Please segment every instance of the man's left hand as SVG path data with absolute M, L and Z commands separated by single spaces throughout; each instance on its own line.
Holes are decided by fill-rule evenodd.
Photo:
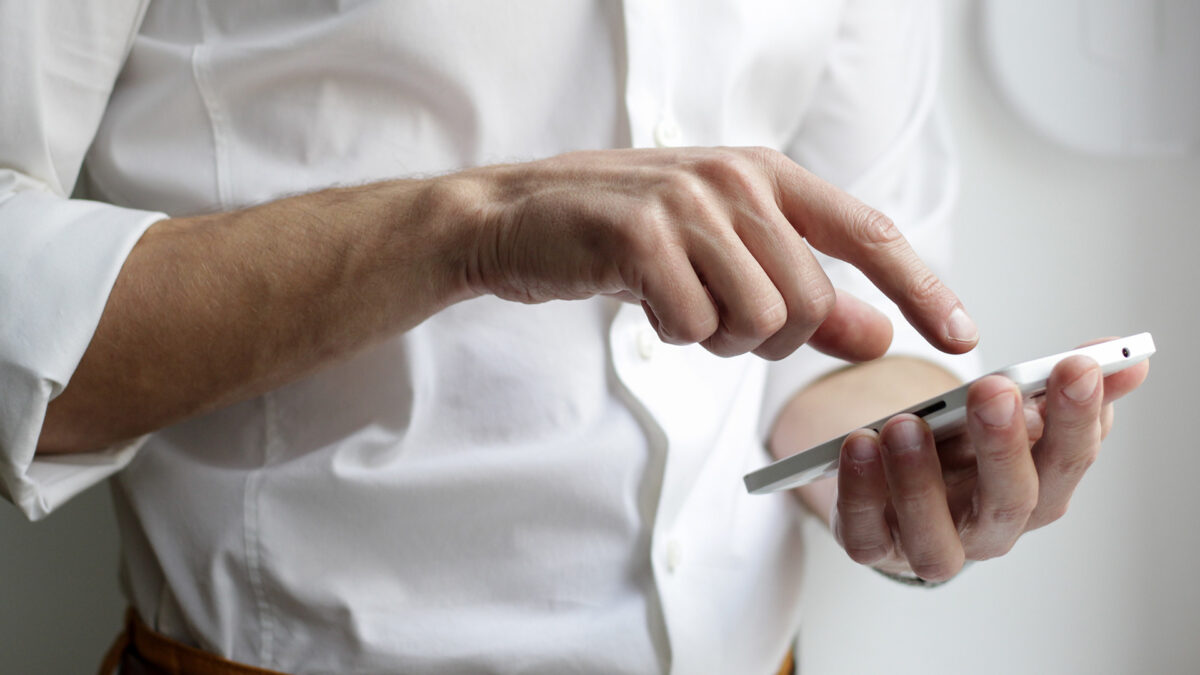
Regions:
M 925 422 L 911 415 L 898 415 L 887 422 L 878 434 L 864 429 L 851 434 L 843 445 L 830 524 L 839 543 L 855 561 L 890 573 L 913 574 L 928 581 L 943 581 L 956 575 L 966 560 L 982 560 L 1006 554 L 1021 535 L 1063 517 L 1076 486 L 1098 455 L 1100 444 L 1113 424 L 1113 401 L 1137 388 L 1149 373 L 1147 362 L 1104 378 L 1094 360 L 1074 356 L 1058 364 L 1051 375 L 1045 395 L 1033 405 L 1024 405 L 1015 384 L 1002 376 L 988 376 L 969 387 L 966 433 L 936 445 Z

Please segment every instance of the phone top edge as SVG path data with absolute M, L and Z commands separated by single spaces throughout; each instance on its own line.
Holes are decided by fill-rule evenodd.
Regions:
M 763 494 L 799 485 L 816 479 L 822 472 L 835 470 L 840 456 L 840 449 L 844 436 L 839 436 L 812 447 L 804 451 L 776 461 L 743 476 L 748 493 Z M 794 481 L 790 486 L 782 484 Z
M 1074 356 L 1081 355 L 1092 359 L 1098 363 L 1106 376 L 1145 360 L 1156 352 L 1152 337 L 1148 332 L 1130 336 L 1079 348 L 1009 366 L 992 373 L 1005 376 L 1017 383 L 1025 394 L 1044 386 L 1055 366 L 1061 361 Z
M 744 476 L 747 492 L 752 495 L 765 495 L 788 489 L 802 486 L 824 478 L 836 475 L 838 466 L 837 460 L 823 465 L 819 465 L 804 471 L 780 477 L 772 481 L 752 481 L 750 475 Z

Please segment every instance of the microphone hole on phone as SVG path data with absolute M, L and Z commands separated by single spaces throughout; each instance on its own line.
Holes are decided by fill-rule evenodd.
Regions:
M 1130 350 L 1126 347 L 1127 348 L 1122 348 L 1122 353 L 1123 357 L 1128 358 L 1130 355 Z

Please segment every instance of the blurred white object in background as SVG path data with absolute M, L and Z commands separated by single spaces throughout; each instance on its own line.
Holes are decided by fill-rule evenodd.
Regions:
M 985 0 L 980 14 L 984 57 L 1002 95 L 1026 122 L 1053 141 L 1090 154 L 1117 156 L 1176 155 L 1200 151 L 1200 3 L 1195 0 Z

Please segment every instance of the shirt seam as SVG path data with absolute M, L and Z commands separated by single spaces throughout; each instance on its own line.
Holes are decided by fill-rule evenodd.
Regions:
M 214 163 L 213 170 L 217 194 L 218 211 L 230 210 L 230 191 L 228 177 L 228 172 L 225 168 L 227 163 L 227 151 L 222 130 L 226 125 L 225 115 L 218 103 L 214 93 L 208 70 L 208 51 L 205 44 L 199 44 L 193 47 L 191 63 L 194 82 L 208 119 L 212 138 Z
M 248 580 L 250 584 L 259 625 L 258 656 L 261 664 L 268 668 L 275 668 L 275 647 L 274 642 L 275 618 L 263 579 L 263 549 L 261 537 L 261 488 L 265 470 L 273 454 L 272 447 L 275 443 L 275 409 L 268 394 L 262 397 L 264 422 L 262 445 L 263 450 L 262 463 L 259 468 L 252 470 L 246 481 L 243 502 L 244 557 L 246 562 Z
M 257 660 L 266 667 L 273 668 L 275 656 L 274 633 L 275 619 L 263 580 L 260 511 L 261 484 L 270 455 L 270 447 L 273 441 L 272 420 L 273 411 L 268 398 L 264 397 L 264 426 L 262 443 L 263 453 L 261 466 L 251 471 L 245 481 L 243 496 L 243 556 L 258 622 Z M 205 6 L 200 6 L 202 33 L 201 42 L 192 48 L 191 66 L 194 83 L 209 123 L 213 147 L 213 169 L 218 211 L 230 210 L 230 194 L 227 169 L 227 150 L 222 129 L 226 127 L 225 115 L 215 96 L 209 70 L 209 50 L 206 42 L 211 24 Z

